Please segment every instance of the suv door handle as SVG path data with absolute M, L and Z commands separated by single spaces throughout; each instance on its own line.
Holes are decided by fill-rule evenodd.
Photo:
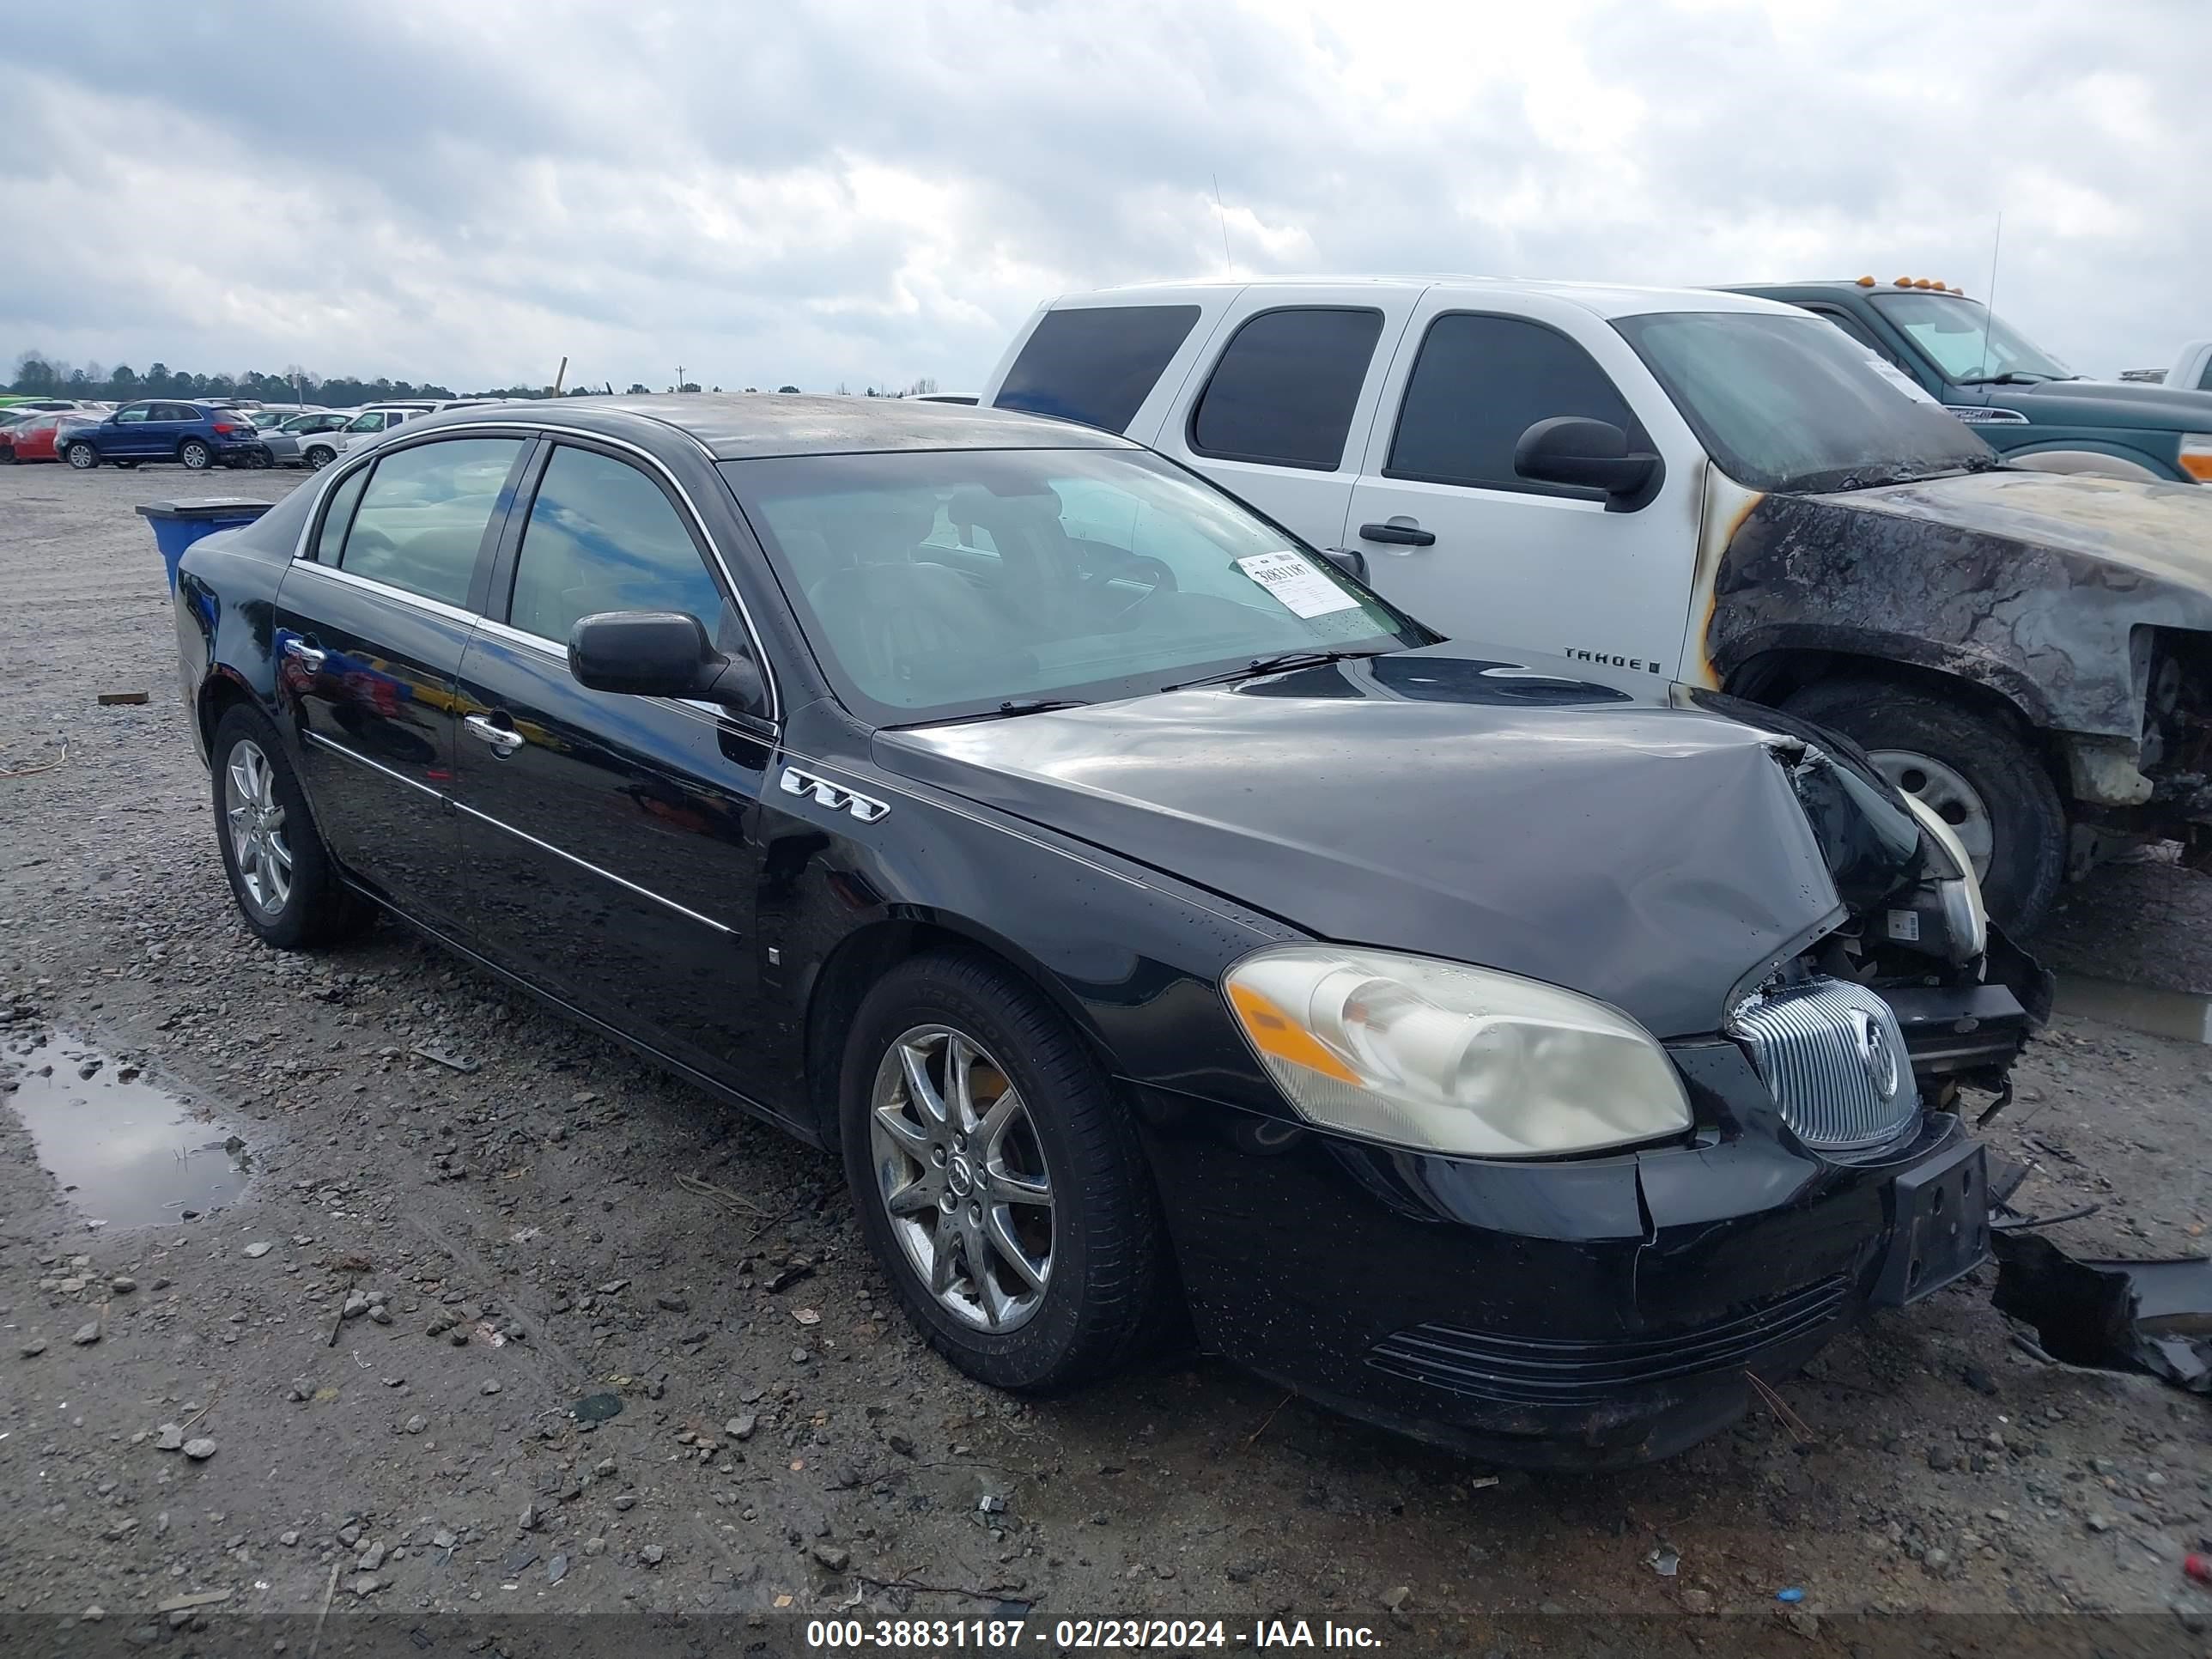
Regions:
M 1433 544 L 1436 539 L 1434 533 L 1419 527 L 1417 523 L 1394 522 L 1363 524 L 1358 529 L 1361 539 L 1375 542 L 1425 547 Z
M 511 728 L 500 726 L 483 715 L 470 715 L 465 719 L 464 725 L 471 733 L 492 746 L 495 753 L 502 757 L 509 755 L 524 744 L 525 738 L 521 733 Z
M 293 658 L 310 671 L 320 672 L 326 659 L 327 653 L 297 637 L 290 637 L 285 641 L 283 648 L 284 653 Z

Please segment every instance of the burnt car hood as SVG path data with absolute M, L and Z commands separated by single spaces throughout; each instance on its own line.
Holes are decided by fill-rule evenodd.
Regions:
M 2086 475 L 2002 470 L 1859 490 L 1828 498 L 1857 510 L 1910 515 L 2034 546 L 2063 550 L 2109 566 L 2118 581 L 2131 574 L 2212 595 L 2212 488 L 2193 483 L 2150 483 Z
M 1432 648 L 1008 720 L 883 731 L 874 738 L 874 760 L 884 769 L 1127 857 L 1323 937 L 1487 965 L 1572 988 L 1620 1007 L 1662 1037 L 1714 1031 L 1741 982 L 1842 918 L 1835 879 L 1784 762 L 1796 744 L 1705 711 L 1638 707 L 1618 692 Z
M 2023 709 L 2037 726 L 2133 742 L 2142 732 L 2142 699 L 2130 635 L 2142 626 L 2212 632 L 2212 487 L 2007 469 L 1824 494 L 1771 494 L 1753 499 L 1731 527 L 1716 567 L 1705 644 L 1711 684 L 1727 684 L 1740 669 L 1776 652 L 1828 651 L 1913 665 L 1986 685 Z

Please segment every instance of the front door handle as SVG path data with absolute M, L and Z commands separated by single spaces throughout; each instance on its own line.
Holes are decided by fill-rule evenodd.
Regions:
M 295 636 L 286 638 L 283 648 L 284 653 L 296 660 L 311 672 L 320 672 L 326 659 L 327 653 L 309 644 L 301 639 Z
M 495 753 L 502 757 L 511 754 L 526 742 L 523 735 L 512 728 L 500 726 L 483 715 L 471 715 L 465 718 L 464 725 L 470 732 L 492 746 Z
M 1362 539 L 1374 542 L 1424 547 L 1433 544 L 1436 539 L 1434 533 L 1420 528 L 1417 523 L 1410 521 L 1402 523 L 1395 520 L 1388 522 L 1363 524 L 1359 528 L 1359 535 Z

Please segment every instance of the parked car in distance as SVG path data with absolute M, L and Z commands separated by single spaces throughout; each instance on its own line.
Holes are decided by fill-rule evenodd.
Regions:
M 279 416 L 272 424 L 260 427 L 261 440 L 270 451 L 272 463 L 278 465 L 306 465 L 313 469 L 326 464 L 336 452 L 336 442 L 314 446 L 310 453 L 310 441 L 318 437 L 341 432 L 356 416 L 353 410 L 315 410 Z
M 2120 846 L 2170 836 L 2212 865 L 2212 794 L 2203 762 L 2212 724 L 2212 492 L 2013 469 L 1919 386 L 1854 339 L 1794 306 L 1738 294 L 1453 277 L 1154 284 L 1050 301 L 1018 334 L 985 388 L 986 401 L 1121 430 L 1198 469 L 1320 548 L 1334 549 L 1385 595 L 1451 635 L 1571 659 L 1573 671 L 1612 684 L 1716 689 L 1789 710 L 1857 740 L 1893 781 L 1936 808 L 1966 844 L 1999 920 L 2032 927 L 2061 882 Z
M 220 856 L 246 927 L 283 949 L 338 938 L 379 906 L 657 1062 L 842 1158 L 866 1239 L 921 1332 L 970 1376 L 1024 1391 L 1068 1388 L 1123 1365 L 1187 1303 L 1204 1344 L 1357 1416 L 1518 1461 L 1609 1463 L 1664 1455 L 1741 1412 L 1747 1372 L 1785 1373 L 1870 1306 L 1915 1302 L 1985 1258 L 1981 1150 L 1961 1128 L 1960 1086 L 2000 1087 L 2049 981 L 1985 925 L 1964 851 L 1938 817 L 1791 727 L 1661 706 L 1454 647 L 1200 478 L 1127 441 L 1058 421 L 835 398 L 683 396 L 452 411 L 410 422 L 303 485 L 252 526 L 200 539 L 181 558 L 176 610 L 185 708 L 210 774 Z
M 0 446 L 5 447 L 5 459 L 11 463 L 56 462 L 63 458 L 64 447 L 71 435 L 97 423 L 102 417 L 97 410 L 70 409 L 59 410 L 30 410 L 22 411 L 25 418 L 0 428 Z
M 62 455 L 75 470 L 91 470 L 105 461 L 132 465 L 173 461 L 193 471 L 216 466 L 268 466 L 270 453 L 247 417 L 239 411 L 181 400 L 145 399 L 125 404 L 114 413 L 67 434 L 61 445 Z
M 2096 380 L 2081 375 L 1954 287 L 1925 279 L 1899 278 L 1887 283 L 1865 276 L 1856 279 L 1736 285 L 1728 290 L 1789 302 L 1823 318 L 1896 367 L 2012 462 L 2038 470 L 2197 483 L 2212 483 L 2212 392 L 2198 389 L 2201 377 L 2158 385 Z
M 2144 371 L 2140 374 L 2123 374 L 2122 380 L 2162 386 L 2170 389 L 2212 392 L 2212 339 L 2198 339 L 2186 344 L 2172 367 L 2162 371 Z
M 395 400 L 370 405 L 351 413 L 352 416 L 343 426 L 328 431 L 321 441 L 310 439 L 302 442 L 302 457 L 309 466 L 319 469 L 356 441 L 371 439 L 412 418 L 447 409 L 483 406 L 489 399 Z

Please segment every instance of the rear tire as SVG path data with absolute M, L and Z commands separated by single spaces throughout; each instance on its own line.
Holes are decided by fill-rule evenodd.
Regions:
M 1132 1117 L 1073 1030 L 1036 989 L 998 965 L 960 953 L 916 957 L 896 966 L 866 994 L 851 1025 L 842 1069 L 840 1124 L 846 1168 L 868 1243 L 909 1316 L 932 1346 L 971 1377 L 1000 1388 L 1046 1395 L 1112 1375 L 1155 1336 L 1170 1303 L 1166 1239 Z
M 1911 688 L 1879 681 L 1839 680 L 1818 684 L 1786 701 L 1788 712 L 1833 729 L 1861 744 L 1879 769 L 1905 793 L 1919 797 L 1951 823 L 1974 857 L 1989 913 L 2001 924 L 2021 934 L 2032 931 L 2046 912 L 2063 874 L 2067 837 L 2066 810 L 2047 770 L 2011 722 Z
M 80 441 L 65 445 L 64 456 L 70 468 L 82 471 L 93 470 L 100 465 L 100 457 L 96 448 L 88 441 Z
M 179 445 L 178 457 L 179 463 L 189 471 L 204 471 L 209 469 L 213 459 L 213 453 L 206 443 L 199 440 L 190 439 Z
M 211 749 L 213 804 L 216 834 L 227 877 L 245 924 L 265 943 L 284 950 L 306 949 L 359 933 L 374 918 L 371 906 L 343 886 L 273 726 L 256 709 L 240 702 L 222 716 Z

